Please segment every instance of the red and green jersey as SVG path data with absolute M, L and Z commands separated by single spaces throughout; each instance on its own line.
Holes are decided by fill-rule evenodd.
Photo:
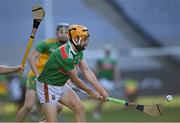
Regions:
M 49 39 L 44 40 L 46 41 L 42 41 L 38 44 L 37 45 L 35 48 L 40 54 L 40 58 L 39 56 L 38 61 L 36 64 L 36 66 L 39 72 L 41 72 L 46 62 L 49 57 L 49 56 L 55 49 L 60 48 L 58 47 L 62 45 L 58 40 L 57 38 L 51 38 Z M 32 70 L 28 73 L 28 77 L 31 77 L 35 76 Z
M 113 59 L 109 57 L 104 57 L 106 58 L 99 59 L 97 62 L 98 69 L 98 73 L 97 74 L 98 78 L 102 79 L 102 78 L 110 80 L 114 80 L 114 69 L 116 66 L 116 61 Z
M 68 79 L 70 79 L 70 78 L 66 73 L 66 72 L 71 70 L 75 68 L 76 65 L 80 63 L 80 62 L 83 58 L 83 52 L 81 51 L 76 53 L 72 48 L 71 44 L 69 41 L 64 45 L 63 45 L 54 51 L 50 56 L 48 60 L 45 65 L 44 69 L 43 70 L 38 78 L 38 81 L 48 84 L 57 86 L 61 86 L 65 84 Z

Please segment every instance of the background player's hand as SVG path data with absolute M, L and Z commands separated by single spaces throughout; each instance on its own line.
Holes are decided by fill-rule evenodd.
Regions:
M 22 73 L 24 71 L 24 67 L 21 65 L 20 65 L 15 68 L 18 73 Z
M 89 94 L 91 97 L 91 98 L 99 100 L 102 100 L 103 98 L 103 96 L 102 96 L 97 92 L 93 90 L 92 89 L 89 93 Z

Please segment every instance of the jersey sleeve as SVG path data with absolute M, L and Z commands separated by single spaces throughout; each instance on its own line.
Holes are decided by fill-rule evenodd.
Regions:
M 38 52 L 42 53 L 46 52 L 47 48 L 47 45 L 45 41 L 40 41 L 42 42 L 39 42 L 35 48 Z

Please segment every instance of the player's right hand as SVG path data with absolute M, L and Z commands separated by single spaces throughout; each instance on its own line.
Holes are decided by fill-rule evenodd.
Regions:
M 98 91 L 99 93 L 103 98 L 103 99 L 101 100 L 106 101 L 108 96 L 109 96 L 107 92 L 102 88 L 102 89 Z
M 92 89 L 89 93 L 91 97 L 91 98 L 99 100 L 102 100 L 103 98 L 103 96 L 102 96 L 97 92 L 93 90 Z
M 103 96 L 103 100 L 106 101 L 108 99 L 106 98 L 110 96 L 108 94 L 104 89 L 102 96 Z

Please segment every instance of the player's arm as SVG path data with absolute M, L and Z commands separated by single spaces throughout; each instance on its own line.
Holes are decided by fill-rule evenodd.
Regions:
M 13 67 L 6 66 L 2 65 L 0 65 L 0 74 L 9 74 L 18 72 L 22 72 L 24 69 L 21 65 Z
M 88 65 L 85 60 L 81 60 L 80 65 L 79 63 L 79 67 L 80 69 L 87 81 L 91 83 L 94 87 L 100 94 L 101 95 L 104 97 L 107 97 L 109 95 L 107 93 L 103 88 L 97 79 L 94 73 L 89 69 Z
M 37 50 L 33 50 L 30 54 L 28 58 L 28 61 L 32 70 L 36 76 L 37 78 L 39 76 L 39 72 L 36 66 L 37 61 L 40 55 L 40 54 Z
M 95 91 L 84 84 L 84 83 L 78 76 L 76 69 L 74 67 L 74 69 L 67 72 L 67 73 L 70 77 L 70 78 L 75 85 L 81 89 L 86 92 L 93 98 L 98 99 L 102 99 L 102 96 L 101 96 Z
M 37 78 L 39 76 L 39 72 L 36 66 L 36 64 L 41 54 L 42 53 L 46 52 L 47 46 L 45 41 L 41 41 L 30 54 L 28 58 L 28 61 L 32 70 L 36 76 Z

